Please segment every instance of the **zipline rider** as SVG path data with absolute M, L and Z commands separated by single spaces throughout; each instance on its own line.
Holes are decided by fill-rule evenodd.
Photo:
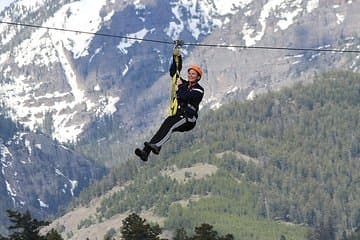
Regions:
M 182 45 L 177 40 L 173 53 L 173 60 L 169 70 L 170 75 L 173 79 L 173 85 L 176 85 L 174 89 L 174 98 L 170 104 L 169 116 L 165 119 L 159 129 L 149 142 L 145 142 L 143 149 L 137 148 L 134 153 L 146 162 L 151 151 L 156 155 L 160 152 L 162 145 L 168 141 L 173 132 L 183 132 L 192 130 L 195 127 L 198 116 L 199 105 L 204 95 L 204 89 L 198 82 L 202 77 L 203 73 L 201 68 L 196 65 L 192 65 L 187 69 L 188 79 L 187 81 L 180 76 L 180 72 L 182 68 L 182 59 L 179 47 Z

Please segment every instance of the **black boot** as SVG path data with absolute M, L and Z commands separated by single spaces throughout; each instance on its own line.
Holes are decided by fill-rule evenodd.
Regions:
M 145 149 L 145 148 L 142 150 L 138 148 L 135 150 L 135 154 L 143 161 L 147 161 L 148 159 L 149 153 L 150 155 L 150 150 Z
M 151 149 L 151 150 L 154 154 L 158 155 L 161 149 L 161 147 L 159 147 L 154 144 L 148 143 L 150 142 L 146 142 L 144 143 L 145 147 L 146 147 L 150 149 Z

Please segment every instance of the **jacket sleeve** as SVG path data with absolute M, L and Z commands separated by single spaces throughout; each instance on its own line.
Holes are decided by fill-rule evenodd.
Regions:
M 173 77 L 176 73 L 177 69 L 176 68 L 175 56 L 173 56 L 172 63 L 170 67 L 169 73 L 170 71 L 170 76 Z M 179 62 L 178 71 L 180 72 L 182 68 L 182 58 L 180 54 L 179 58 Z

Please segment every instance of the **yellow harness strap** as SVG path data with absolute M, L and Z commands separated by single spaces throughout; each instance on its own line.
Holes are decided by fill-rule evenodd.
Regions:
M 178 71 L 179 57 L 177 56 L 175 56 L 175 61 L 177 69 L 177 71 L 174 75 L 172 79 L 171 89 L 170 98 L 170 103 L 168 111 L 168 115 L 170 116 L 174 116 L 176 114 L 178 106 L 178 101 L 176 96 L 177 86 L 177 78 L 180 78 L 180 72 Z

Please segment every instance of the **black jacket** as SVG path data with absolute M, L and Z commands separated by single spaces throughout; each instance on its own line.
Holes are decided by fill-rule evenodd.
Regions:
M 202 99 L 204 94 L 204 90 L 202 86 L 201 85 L 197 83 L 189 89 L 189 83 L 185 79 L 181 78 L 182 82 L 183 83 L 178 86 L 178 90 L 176 92 L 176 96 L 178 100 L 178 107 L 177 114 L 182 114 L 189 118 L 191 118 L 195 116 L 197 119 L 198 115 L 199 105 Z M 172 63 L 170 67 L 170 76 L 173 77 L 176 73 L 176 65 L 174 57 Z M 179 62 L 178 71 L 180 72 L 182 68 L 182 59 L 180 55 L 179 58 Z

